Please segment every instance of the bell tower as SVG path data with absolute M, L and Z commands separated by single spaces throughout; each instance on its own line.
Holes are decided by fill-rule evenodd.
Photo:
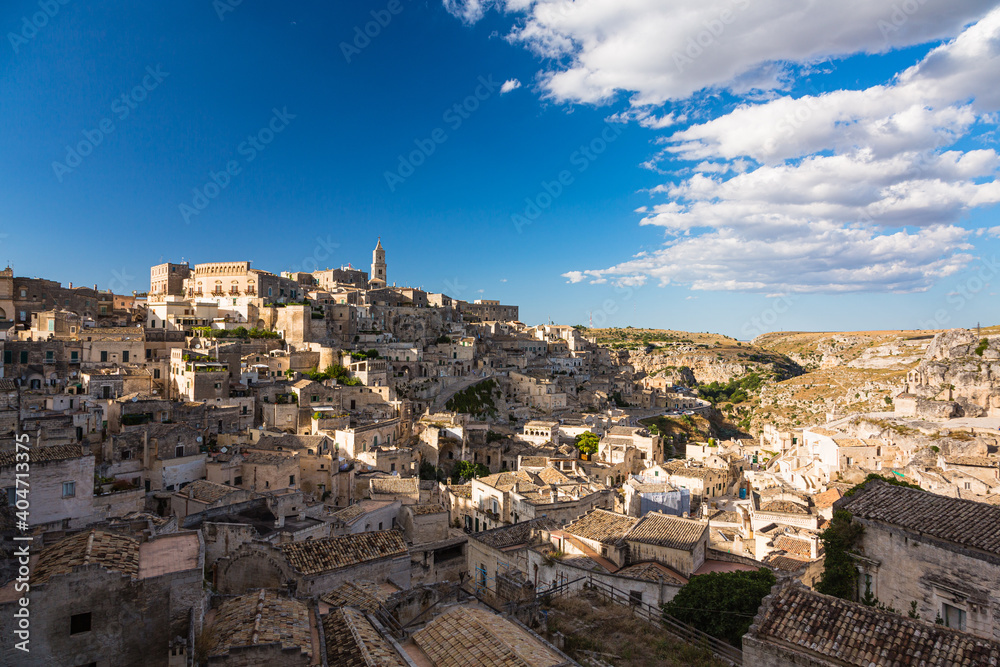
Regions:
M 374 287 L 385 287 L 387 284 L 387 270 L 385 258 L 385 251 L 382 245 L 379 237 L 377 245 L 373 252 L 373 258 L 371 267 L 370 284 Z
M 13 299 L 14 289 L 14 280 L 13 271 L 9 265 L 7 268 L 0 272 L 0 322 L 15 320 L 15 307 Z

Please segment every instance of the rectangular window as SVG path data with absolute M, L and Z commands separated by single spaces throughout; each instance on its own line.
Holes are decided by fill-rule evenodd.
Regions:
M 962 631 L 966 631 L 966 614 L 965 610 L 953 606 L 945 603 L 943 605 L 943 616 L 945 624 L 947 627 Z
M 101 351 L 100 354 L 100 361 L 103 362 L 107 362 L 108 360 L 108 352 L 106 351 Z
M 289 485 L 294 485 L 295 483 L 295 477 L 294 475 L 290 475 L 289 478 Z
M 53 362 L 54 360 L 54 351 L 48 350 L 50 351 L 46 351 L 45 358 L 46 362 Z
M 86 612 L 88 613 L 75 614 L 70 617 L 70 634 L 73 635 L 85 632 L 89 632 L 91 629 L 91 612 Z
M 3 361 L 5 364 L 9 364 L 13 363 L 12 358 L 13 360 L 13 353 L 9 350 L 5 350 L 3 356 Z
M 24 364 L 28 363 L 28 352 L 26 351 L 21 351 L 19 356 L 20 360 L 20 363 Z
M 233 480 L 233 485 L 238 486 L 242 484 L 242 477 L 240 476 L 236 476 Z
M 16 497 L 16 487 L 7 487 L 5 490 L 7 501 L 8 506 L 13 507 L 15 506 L 17 498 Z
M 55 328 L 55 322 L 53 319 L 49 319 L 47 323 L 47 327 L 48 331 L 53 332 L 54 332 Z
M 75 482 L 73 481 L 62 482 L 62 498 L 75 497 Z
M 184 457 L 184 446 L 182 445 L 177 445 L 175 448 L 175 457 Z
M 79 360 L 79 352 L 77 351 L 71 351 L 71 362 L 78 362 Z
M 122 354 L 122 361 L 124 362 L 128 362 L 130 358 L 129 355 L 129 351 L 123 351 Z

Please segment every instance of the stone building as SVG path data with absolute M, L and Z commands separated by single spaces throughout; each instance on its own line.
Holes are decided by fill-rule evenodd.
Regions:
M 213 617 L 214 621 L 205 628 L 208 636 L 207 664 L 211 666 L 242 667 L 253 665 L 268 665 L 276 667 L 303 667 L 319 664 L 320 646 L 318 633 L 314 631 L 318 620 L 305 602 L 263 589 L 222 600 Z
M 743 664 L 758 667 L 869 667 L 873 665 L 924 665 L 928 667 L 983 667 L 1000 662 L 1000 644 L 929 622 L 816 593 L 797 583 L 781 582 L 764 599 L 749 631 L 743 638 Z
M 644 561 L 654 561 L 664 564 L 685 577 L 689 577 L 702 566 L 707 556 L 709 529 L 706 523 L 655 512 L 649 512 L 623 537 L 628 549 L 627 560 L 629 564 Z
M 91 522 L 103 517 L 97 515 L 94 506 L 94 455 L 85 454 L 81 445 L 73 444 L 42 446 L 32 443 L 29 450 L 30 470 L 29 487 L 30 510 L 28 524 L 34 530 L 46 531 L 79 530 Z M 15 451 L 0 453 L 0 489 L 5 490 L 8 504 L 15 504 L 17 499 L 17 467 L 19 460 Z
M 939 616 L 946 626 L 1000 642 L 1000 507 L 956 498 L 948 498 L 924 491 L 873 481 L 858 492 L 835 503 L 834 508 L 847 510 L 864 529 L 859 556 L 856 560 L 859 570 L 859 598 L 868 590 L 884 604 L 908 610 L 912 601 L 917 601 L 917 612 L 921 618 L 932 622 Z
M 31 639 L 29 654 L 15 649 L 10 639 L 3 643 L 0 663 L 10 665 L 95 665 L 105 667 L 120 665 L 157 665 L 165 667 L 183 667 L 192 648 L 186 639 L 200 632 L 204 605 L 203 581 L 204 549 L 198 532 L 184 532 L 155 536 L 145 541 L 102 530 L 91 530 L 68 537 L 42 550 L 34 564 L 31 581 L 30 631 Z M 14 615 L 19 596 L 13 589 L 14 580 L 0 591 L 0 629 L 8 639 L 14 637 L 17 620 Z
M 373 256 L 371 268 L 371 278 L 369 284 L 372 289 L 382 288 L 387 286 L 387 269 L 385 253 L 379 237 L 376 248 L 373 251 Z
M 219 561 L 216 568 L 216 584 L 223 593 L 238 594 L 261 587 L 293 590 L 299 596 L 318 597 L 349 581 L 370 580 L 380 583 L 388 582 L 400 588 L 410 588 L 410 555 L 401 534 L 397 531 L 385 530 L 274 545 L 256 542 L 244 545 L 230 556 Z

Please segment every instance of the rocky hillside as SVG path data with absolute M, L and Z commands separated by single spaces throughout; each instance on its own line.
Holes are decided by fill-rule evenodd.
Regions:
M 919 362 L 936 332 L 916 331 L 870 331 L 866 332 L 774 332 L 761 335 L 751 341 L 753 345 L 769 351 L 786 355 L 808 371 L 842 367 L 877 370 L 907 370 Z
M 917 366 L 930 345 L 936 332 L 920 331 L 865 331 L 861 332 L 775 332 L 762 335 L 752 341 L 755 346 L 786 356 L 800 364 L 806 373 L 781 382 L 768 384 L 761 389 L 752 410 L 751 432 L 758 433 L 763 424 L 772 423 L 784 427 L 804 426 L 824 423 L 828 417 L 863 412 L 893 411 L 893 396 L 904 390 L 907 372 Z
M 610 348 L 627 351 L 627 361 L 636 371 L 651 375 L 662 374 L 678 384 L 688 386 L 716 382 L 723 384 L 753 372 L 779 381 L 802 373 L 802 368 L 786 355 L 717 334 L 627 328 L 617 329 L 587 330 L 587 336 Z
M 917 379 L 911 388 L 913 393 L 924 399 L 942 401 L 954 401 L 960 406 L 957 415 L 975 417 L 986 416 L 990 408 L 1000 408 L 1000 337 L 994 327 L 980 331 L 959 329 L 943 332 L 934 338 L 923 359 L 915 368 Z

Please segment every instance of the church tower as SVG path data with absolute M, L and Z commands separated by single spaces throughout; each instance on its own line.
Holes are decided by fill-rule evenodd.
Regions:
M 370 283 L 372 287 L 384 287 L 387 285 L 385 251 L 382 245 L 379 237 L 377 245 L 373 252 L 373 259 L 371 267 Z

